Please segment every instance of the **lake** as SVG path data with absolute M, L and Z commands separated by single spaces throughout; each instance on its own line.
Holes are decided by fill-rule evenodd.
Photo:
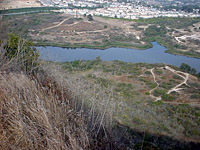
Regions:
M 124 62 L 141 63 L 162 63 L 174 65 L 180 67 L 181 63 L 185 63 L 189 65 L 197 70 L 197 72 L 200 72 L 200 59 L 183 56 L 176 55 L 170 54 L 165 52 L 167 49 L 156 42 L 153 42 L 153 48 L 142 50 L 123 48 L 109 48 L 105 50 L 92 49 L 82 48 L 70 49 L 72 48 L 51 47 L 52 46 L 42 47 L 36 47 L 40 54 L 40 59 L 42 59 L 52 61 L 61 62 L 79 60 L 92 60 L 96 58 L 98 56 L 104 61 L 108 61 L 119 60 Z

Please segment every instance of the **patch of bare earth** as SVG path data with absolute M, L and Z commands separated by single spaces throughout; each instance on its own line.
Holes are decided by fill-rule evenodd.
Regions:
M 28 7 L 39 7 L 42 5 L 38 2 L 40 1 L 34 0 L 0 0 L 0 10 L 7 9 L 23 8 Z

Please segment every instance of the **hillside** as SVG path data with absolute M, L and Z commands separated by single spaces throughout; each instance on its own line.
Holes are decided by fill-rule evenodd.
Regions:
M 199 98 L 200 94 L 199 92 L 200 82 L 196 77 L 181 71 L 177 68 L 173 69 L 173 67 L 165 66 L 161 64 L 154 65 L 148 64 L 139 64 L 125 63 L 117 61 L 111 62 L 102 62 L 98 60 L 84 62 L 78 61 L 62 64 L 62 71 L 66 70 L 65 76 L 64 78 L 72 80 L 70 86 L 73 89 L 79 88 L 81 98 L 85 98 L 86 103 L 90 106 L 93 102 L 93 97 L 98 98 L 97 103 L 95 100 L 95 104 L 100 106 L 105 103 L 103 99 L 106 99 L 106 108 L 108 111 L 116 121 L 135 130 L 150 133 L 169 136 L 181 140 L 198 142 L 200 134 L 198 127 L 199 123 L 200 103 Z M 59 75 L 59 69 L 52 72 L 57 72 Z M 57 76 L 56 74 L 52 73 L 52 76 Z M 100 97 L 104 94 L 106 98 Z
M 18 13 L 20 14 L 8 15 L 3 15 L 0 24 L 1 32 L 0 39 L 5 39 L 9 32 L 13 32 L 21 36 L 34 42 L 34 45 L 66 47 L 79 47 L 103 49 L 110 47 L 124 47 L 142 49 L 146 49 L 152 47 L 151 42 L 156 41 L 167 48 L 169 53 L 200 58 L 200 53 L 199 44 L 200 38 L 199 34 L 200 28 L 200 18 L 176 18 L 164 17 L 145 19 L 132 20 L 128 19 L 121 19 L 100 17 L 94 16 L 92 21 L 89 21 L 87 16 L 78 15 L 78 16 L 62 13 L 58 10 L 50 10 L 56 8 L 43 9 L 45 8 L 33 8 L 31 9 L 20 9 L 9 12 L 11 13 Z M 24 15 L 21 11 L 27 12 Z M 7 12 L 1 12 L 4 13 L 9 13 Z
M 86 149 L 99 150 L 105 149 L 109 150 L 148 149 L 154 150 L 167 149 L 198 149 L 200 145 L 199 141 L 200 137 L 200 132 L 199 128 L 200 124 L 200 82 L 196 75 L 190 74 L 184 71 L 188 66 L 183 64 L 181 69 L 176 67 L 162 64 L 126 63 L 118 61 L 104 62 L 98 57 L 94 60 L 88 61 L 78 61 L 61 63 L 57 63 L 38 60 L 39 55 L 32 42 L 25 40 L 14 34 L 9 34 L 8 39 L 1 45 L 0 66 L 0 131 L 0 149 L 51 149 L 88 150 Z
M 0 149 L 8 150 L 13 149 L 34 149 L 38 150 L 51 149 L 58 150 L 62 149 L 69 150 L 105 149 L 109 148 L 114 149 L 118 147 L 114 141 L 108 137 L 110 133 L 106 130 L 109 130 L 109 126 L 105 126 L 105 119 L 101 112 L 99 113 L 94 110 L 93 113 L 93 117 L 97 115 L 100 117 L 93 122 L 90 119 L 92 115 L 87 115 L 81 106 L 84 106 L 80 102 L 80 98 L 74 98 L 71 89 L 67 87 L 60 73 L 60 81 L 50 75 L 54 72 L 45 71 L 46 64 L 37 60 L 38 56 L 30 41 L 26 41 L 15 35 L 11 34 L 6 44 L 0 47 L 0 110 L 1 108 L 0 115 L 0 141 L 1 139 Z M 86 109 L 90 110 L 91 108 Z

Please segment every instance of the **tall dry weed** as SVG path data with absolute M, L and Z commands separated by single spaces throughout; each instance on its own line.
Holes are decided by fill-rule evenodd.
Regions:
M 59 97 L 52 93 L 48 93 L 34 80 L 30 80 L 27 76 L 23 74 L 9 73 L 10 74 L 1 75 L 0 80 L 0 87 L 1 91 L 0 100 L 0 112 L 1 120 L 0 124 L 1 130 L 1 148 L 12 149 L 53 149 L 57 150 L 66 149 L 72 150 L 87 149 L 89 143 L 87 134 L 85 129 L 86 127 L 83 121 L 80 116 L 76 113 L 71 108 L 67 103 L 67 99 L 59 99 Z

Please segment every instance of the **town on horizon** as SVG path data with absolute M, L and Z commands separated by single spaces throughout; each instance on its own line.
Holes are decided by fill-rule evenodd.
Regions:
M 75 15 L 89 15 L 89 14 L 97 16 L 110 17 L 114 18 L 135 19 L 145 18 L 166 17 L 200 17 L 200 9 L 198 5 L 200 2 L 199 0 L 194 0 L 190 1 L 186 0 L 178 0 L 174 1 L 170 0 L 164 2 L 161 0 L 149 0 L 145 1 L 141 0 L 33 0 L 21 1 L 19 0 L 15 1 L 9 1 L 9 2 L 2 0 L 1 3 L 0 9 L 13 9 L 27 7 L 57 7 L 61 8 L 57 11 Z M 11 6 L 12 2 L 15 2 L 15 4 Z

